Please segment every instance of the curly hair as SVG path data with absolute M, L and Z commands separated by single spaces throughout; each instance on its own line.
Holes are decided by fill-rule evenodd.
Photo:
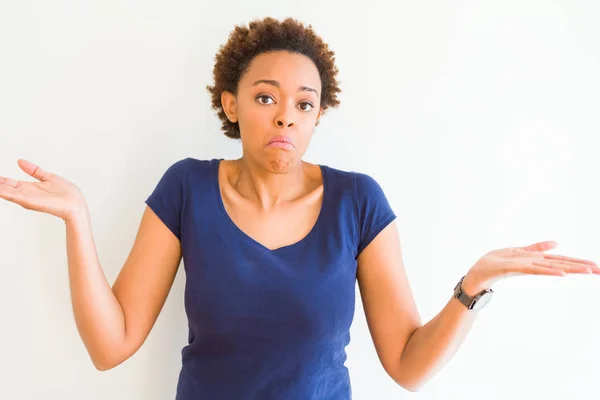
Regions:
M 338 70 L 334 63 L 335 59 L 334 53 L 313 30 L 311 25 L 305 26 L 300 22 L 292 18 L 286 18 L 282 22 L 270 17 L 266 18 L 249 22 L 248 27 L 237 25 L 230 35 L 226 44 L 221 46 L 215 57 L 216 62 L 213 70 L 214 86 L 207 85 L 207 89 L 211 95 L 212 106 L 222 123 L 222 129 L 227 137 L 235 139 L 240 139 L 239 123 L 229 121 L 223 109 L 221 102 L 221 95 L 223 91 L 228 91 L 236 95 L 239 81 L 248 68 L 253 58 L 262 53 L 280 50 L 285 50 L 301 54 L 310 58 L 318 69 L 322 86 L 320 105 L 324 111 L 331 107 L 337 107 L 340 103 L 336 96 L 341 90 L 336 79 Z

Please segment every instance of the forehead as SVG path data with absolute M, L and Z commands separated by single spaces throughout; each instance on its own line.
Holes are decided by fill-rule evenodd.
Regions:
M 252 87 L 255 81 L 262 79 L 274 80 L 280 82 L 282 90 L 286 90 L 286 87 L 295 91 L 297 87 L 302 85 L 312 87 L 316 89 L 320 92 L 321 84 L 318 69 L 311 59 L 301 54 L 285 51 L 278 51 L 274 52 L 263 53 L 255 57 L 251 62 L 246 72 L 239 83 L 246 87 Z

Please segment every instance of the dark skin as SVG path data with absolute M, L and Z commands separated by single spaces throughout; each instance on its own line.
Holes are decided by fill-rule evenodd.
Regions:
M 321 82 L 317 68 L 309 57 L 286 51 L 278 51 L 259 55 L 254 58 L 239 83 L 237 95 L 225 91 L 221 97 L 224 110 L 230 121 L 239 123 L 243 153 L 240 159 L 222 161 L 219 172 L 221 195 L 227 212 L 236 225 L 249 236 L 271 250 L 298 242 L 309 232 L 316 221 L 322 204 L 323 182 L 319 166 L 302 160 L 312 137 L 314 129 L 323 111 L 320 107 Z M 278 135 L 289 136 L 294 147 L 284 148 L 268 146 L 269 141 Z
M 314 191 L 320 179 L 320 172 L 317 165 L 304 162 L 302 158 L 308 147 L 315 127 L 323 111 L 320 107 L 321 82 L 317 68 L 308 57 L 285 51 L 278 51 L 270 53 L 263 53 L 253 59 L 247 71 L 239 81 L 237 95 L 224 91 L 221 97 L 224 110 L 230 121 L 239 123 L 243 153 L 241 159 L 228 161 L 229 180 L 241 196 L 256 203 L 257 207 L 269 211 L 281 203 L 298 200 Z M 290 137 L 293 143 L 293 150 L 266 146 L 268 142 L 277 135 L 285 135 Z M 280 85 L 269 83 L 253 84 L 259 80 L 277 81 Z M 315 90 L 297 90 L 301 87 L 307 87 Z

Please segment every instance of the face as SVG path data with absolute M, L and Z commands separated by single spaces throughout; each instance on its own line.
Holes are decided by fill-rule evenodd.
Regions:
M 259 54 L 251 62 L 246 73 L 240 79 L 237 96 L 225 91 L 221 97 L 223 108 L 230 121 L 239 123 L 244 158 L 274 173 L 285 173 L 299 165 L 308 146 L 316 124 L 321 116 L 322 110 L 320 106 L 321 90 L 321 83 L 318 70 L 310 58 L 303 55 L 286 51 L 278 51 Z M 286 144 L 281 142 L 269 143 L 278 138 L 284 137 L 292 143 Z

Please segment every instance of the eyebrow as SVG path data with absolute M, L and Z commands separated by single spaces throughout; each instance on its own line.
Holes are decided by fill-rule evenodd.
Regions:
M 253 86 L 255 86 L 261 83 L 264 83 L 272 85 L 277 87 L 278 89 L 281 86 L 279 82 L 275 80 L 260 79 L 255 82 L 254 82 Z M 319 93 L 314 89 L 310 87 L 306 86 L 300 86 L 297 91 L 311 91 L 318 95 L 319 97 Z

